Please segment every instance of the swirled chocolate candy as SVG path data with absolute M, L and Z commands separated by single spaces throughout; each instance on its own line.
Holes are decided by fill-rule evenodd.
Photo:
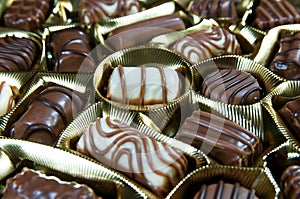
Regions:
M 262 97 L 262 89 L 259 84 L 256 78 L 255 78 L 249 73 L 232 69 L 222 69 L 213 72 L 203 77 L 204 79 L 201 88 L 201 94 L 211 99 L 226 103 L 226 104 L 241 105 L 246 105 L 253 104 L 260 101 Z
M 187 35 L 180 39 L 173 45 L 172 50 L 183 57 L 192 64 L 214 57 L 223 55 L 234 54 L 241 54 L 240 46 L 237 40 L 235 35 L 230 33 L 229 31 L 223 28 L 216 26 L 208 27 L 204 29 L 194 33 Z
M 95 62 L 93 58 L 89 54 L 92 49 L 91 45 L 91 41 L 88 35 L 82 31 L 78 29 L 67 29 L 53 33 L 52 39 L 50 44 L 52 51 L 54 61 L 52 70 L 59 72 L 90 72 L 94 71 L 95 67 Z
M 5 72 L 9 71 L 14 72 L 23 71 L 27 71 L 31 70 L 36 60 L 36 55 L 38 50 L 36 44 L 32 40 L 25 38 L 18 38 L 14 36 L 8 36 L 0 38 L 0 71 L 4 71 Z
M 222 17 L 229 18 L 236 18 L 237 16 L 236 3 L 234 0 L 193 0 L 191 2 L 188 10 L 192 13 L 199 16 L 206 18 L 224 18 Z
M 249 189 L 242 186 L 238 183 L 233 184 L 229 183 L 226 183 L 222 180 L 215 184 L 208 184 L 210 185 L 203 184 L 200 189 L 196 194 L 193 199 L 258 199 L 258 198 L 255 194 L 255 190 L 253 189 Z
M 297 33 L 288 33 L 283 36 L 280 41 L 280 48 L 270 66 L 270 70 L 277 74 L 278 75 L 285 78 L 289 80 L 300 80 L 300 58 L 299 60 L 300 54 L 300 32 L 295 32 Z
M 291 199 L 295 199 L 299 198 L 300 194 L 300 166 L 298 165 L 292 165 L 288 167 L 287 167 L 282 174 L 281 179 L 281 184 L 285 194 L 286 194 L 287 198 Z
M 279 114 L 281 118 L 292 132 L 295 137 L 300 141 L 300 97 L 296 99 L 288 102 L 282 107 L 278 110 L 278 114 Z
M 68 199 L 66 198 L 79 199 L 101 199 L 97 197 L 92 189 L 85 185 L 74 182 L 69 182 L 63 181 L 58 178 L 54 176 L 47 176 L 41 172 L 26 168 L 23 168 L 22 172 L 17 174 L 13 177 L 8 179 L 6 185 L 6 189 L 2 198 L 3 199 L 10 199 L 15 198 L 13 199 L 44 198 L 50 199 L 59 198 L 63 198 Z
M 7 113 L 14 107 L 15 103 L 16 96 L 15 95 L 12 88 L 9 84 L 4 81 L 2 82 L 0 82 L 0 105 L 1 103 L 0 110 L 0 116 L 1 116 Z
M 177 13 L 175 14 L 168 15 L 147 19 L 142 21 L 118 28 L 114 30 L 108 35 L 108 39 L 104 42 L 112 49 L 115 50 L 119 50 L 127 48 L 146 44 L 153 38 L 159 35 L 165 34 L 174 31 L 185 30 L 185 24 L 182 18 Z
M 83 102 L 76 93 L 66 88 L 53 86 L 47 88 L 38 95 L 34 97 L 31 103 L 23 115 L 14 123 L 10 132 L 10 137 L 32 141 L 37 142 L 48 145 L 54 144 L 58 136 L 63 129 L 73 120 L 73 116 L 77 114 L 82 110 L 83 106 Z
M 261 154 L 262 150 L 262 145 L 260 139 L 252 133 L 238 125 L 226 119 L 200 110 L 195 110 L 192 115 L 186 119 L 178 131 L 175 138 L 191 145 L 198 148 L 220 163 L 225 165 L 244 166 L 249 166 L 254 163 L 257 157 Z
M 106 118 L 97 118 L 96 122 L 92 123 L 83 134 L 77 144 L 77 151 L 90 156 L 96 159 L 102 163 L 126 174 L 144 185 L 160 196 L 165 196 L 184 176 L 188 166 L 187 160 L 183 153 L 177 149 L 169 146 L 165 143 L 159 142 L 153 138 L 147 136 L 138 130 L 117 120 L 116 121 L 108 117 Z
M 80 12 L 79 12 L 81 19 L 81 21 L 88 24 L 94 22 L 101 22 L 110 19 L 120 17 L 139 12 L 141 9 L 140 5 L 138 0 L 81 0 L 80 3 Z
M 48 0 L 14 0 L 10 6 L 5 10 L 3 17 L 5 26 L 11 28 L 20 29 L 28 31 L 33 31 L 37 29 L 40 29 L 45 21 L 50 8 L 50 1 Z
M 261 0 L 259 5 L 255 8 L 255 12 L 256 16 L 254 21 L 254 25 L 258 28 L 262 30 L 266 30 L 280 25 L 289 24 L 299 23 L 300 21 L 300 8 L 298 8 L 294 6 L 287 0 Z
M 181 95 L 181 88 L 184 88 L 183 84 L 177 71 L 165 67 L 147 67 L 143 66 L 133 67 L 124 67 L 120 65 L 114 69 L 108 82 L 108 86 L 107 93 L 106 97 L 112 101 L 118 102 L 124 104 L 141 105 L 165 104 L 174 100 Z

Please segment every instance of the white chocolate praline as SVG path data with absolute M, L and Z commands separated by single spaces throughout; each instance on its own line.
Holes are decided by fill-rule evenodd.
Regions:
M 156 141 L 154 138 L 146 136 L 146 135 L 136 129 L 117 120 L 116 121 L 108 117 L 106 118 L 97 118 L 96 122 L 92 123 L 83 134 L 77 144 L 77 150 L 96 159 L 102 163 L 117 170 L 121 171 L 143 184 L 159 195 L 164 196 L 183 178 L 187 168 L 187 160 L 182 152 L 164 143 Z
M 180 39 L 174 44 L 172 48 L 174 52 L 179 54 L 189 61 L 192 64 L 211 58 L 222 55 L 235 54 L 241 54 L 240 46 L 237 40 L 235 35 L 231 34 L 228 30 L 217 26 L 211 26 L 197 32 L 187 35 Z
M 125 67 L 119 66 L 114 69 L 108 82 L 107 98 L 113 101 L 127 104 L 140 105 L 165 104 L 174 100 L 179 97 L 181 93 L 182 83 L 179 76 L 180 74 L 174 70 L 164 67 L 146 67 L 142 66 L 138 67 Z
M 14 94 L 10 85 L 4 81 L 0 83 L 0 116 L 1 116 L 7 113 L 14 107 L 15 103 L 15 98 Z

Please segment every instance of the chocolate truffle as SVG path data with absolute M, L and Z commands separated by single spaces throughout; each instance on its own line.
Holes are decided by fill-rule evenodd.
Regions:
M 106 97 L 112 101 L 113 101 L 125 104 L 136 105 L 146 105 L 161 104 L 165 104 L 174 100 L 181 95 L 181 88 L 184 88 L 180 78 L 178 72 L 172 69 L 164 67 L 147 67 L 143 66 L 131 67 L 124 67 L 120 65 L 114 69 L 109 79 L 108 84 L 107 93 Z
M 93 58 L 89 54 L 92 49 L 91 45 L 91 41 L 88 35 L 82 31 L 78 29 L 67 29 L 53 33 L 52 38 L 50 45 L 52 50 L 54 66 L 52 70 L 59 72 L 91 72 L 95 70 L 95 62 Z
M 0 82 L 0 105 L 1 103 L 0 110 L 0 116 L 2 116 L 7 113 L 14 107 L 15 103 L 16 96 L 15 95 L 12 88 L 7 82 L 3 81 L 4 82 Z
M 127 48 L 146 44 L 153 38 L 159 35 L 165 34 L 174 31 L 185 30 L 185 24 L 182 18 L 177 13 L 175 14 L 168 15 L 147 19 L 142 21 L 118 28 L 114 30 L 108 35 L 108 39 L 104 42 L 113 50 L 119 50 Z
M 26 168 L 23 168 L 22 172 L 17 174 L 13 177 L 8 179 L 6 185 L 6 189 L 2 198 L 3 199 L 9 199 L 16 198 L 14 199 L 43 198 L 61 198 L 84 199 L 101 199 L 97 197 L 92 189 L 85 185 L 74 182 L 69 182 L 63 181 L 58 178 L 54 176 L 47 176 L 43 173 Z
M 278 113 L 281 118 L 285 123 L 291 131 L 298 141 L 300 141 L 300 97 L 296 99 L 288 102 L 282 107 L 278 110 Z
M 66 88 L 53 86 L 54 87 L 49 87 L 36 96 L 35 96 L 27 109 L 23 115 L 14 123 L 10 132 L 10 137 L 15 138 L 27 140 L 37 142 L 48 145 L 54 144 L 62 130 L 73 120 L 74 115 L 78 114 L 83 108 L 83 102 L 76 93 Z
M 81 0 L 79 5 L 80 9 L 79 13 L 81 18 L 81 21 L 87 24 L 95 22 L 101 22 L 110 19 L 120 17 L 139 12 L 141 9 L 140 5 L 138 0 Z
M 3 17 L 5 26 L 10 28 L 26 30 L 27 31 L 35 31 L 36 29 L 40 29 L 45 21 L 50 8 L 49 0 L 14 0 L 10 6 L 5 10 Z
M 281 184 L 285 195 L 290 199 L 295 199 L 299 198 L 300 194 L 300 166 L 298 165 L 292 165 L 288 167 L 287 167 L 282 174 L 281 179 Z
M 236 1 L 234 0 L 193 0 L 191 2 L 188 10 L 192 13 L 198 16 L 200 16 L 206 18 L 237 18 Z
M 289 24 L 299 23 L 300 21 L 300 9 L 294 6 L 287 0 L 260 0 L 260 4 L 255 8 L 255 12 L 256 16 L 254 22 L 254 26 L 262 30 L 266 30 L 280 25 Z
M 8 36 L 0 38 L 0 71 L 9 72 L 27 71 L 31 70 L 36 60 L 36 55 L 38 51 L 36 44 L 31 40 L 26 38 L 18 38 L 14 36 Z
M 209 74 L 205 76 L 203 82 L 201 86 L 201 94 L 211 99 L 219 101 L 227 104 L 238 105 L 248 105 L 253 104 L 260 101 L 262 97 L 262 89 L 259 84 L 256 78 L 249 73 L 232 69 L 220 69 Z
M 270 66 L 270 70 L 282 77 L 289 80 L 300 80 L 300 58 L 299 60 L 300 54 L 300 32 L 295 32 L 297 33 L 286 33 L 280 40 L 280 48 L 273 61 Z
M 180 39 L 173 45 L 172 50 L 183 57 L 192 64 L 214 57 L 223 55 L 234 54 L 241 54 L 241 50 L 238 42 L 235 35 L 230 33 L 229 31 L 223 28 L 216 26 L 212 26 L 191 34 L 187 35 Z
M 136 180 L 160 196 L 165 196 L 184 176 L 188 166 L 188 163 L 186 158 L 182 152 L 164 143 L 156 141 L 153 137 L 149 137 L 138 130 L 117 120 L 108 117 L 106 118 L 97 118 L 96 122 L 92 123 L 83 134 L 77 144 L 77 151 L 92 157 L 104 164 L 122 172 L 126 174 L 130 177 Z
M 210 185 L 203 184 L 200 189 L 196 194 L 193 199 L 258 199 L 258 198 L 255 194 L 255 190 L 253 189 L 248 189 L 242 186 L 238 183 L 233 184 L 229 183 L 225 183 L 222 180 L 215 184 L 208 184 Z
M 251 166 L 262 152 L 262 145 L 260 139 L 252 133 L 240 126 L 226 119 L 200 110 L 195 110 L 192 115 L 186 119 L 178 131 L 175 138 L 198 148 L 212 158 L 222 164 L 236 166 Z

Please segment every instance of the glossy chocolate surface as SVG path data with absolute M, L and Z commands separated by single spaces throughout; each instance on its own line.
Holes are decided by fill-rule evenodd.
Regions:
M 53 176 L 46 176 L 45 174 L 30 169 L 24 168 L 21 173 L 19 173 L 13 177 L 7 180 L 7 184 L 6 189 L 2 198 L 3 199 L 19 199 L 32 198 L 30 199 L 39 198 L 56 199 L 60 198 L 81 199 L 98 199 L 93 190 L 85 185 L 79 184 L 75 182 L 68 182 L 62 181 L 58 178 Z
M 7 71 L 12 72 L 27 71 L 31 70 L 36 60 L 37 54 L 38 54 L 38 50 L 36 45 L 32 40 L 25 38 L 18 38 L 14 36 L 8 36 L 0 38 L 0 71 L 7 72 Z
M 297 33 L 286 33 L 280 40 L 280 48 L 270 66 L 270 70 L 282 77 L 289 80 L 300 80 L 300 32 L 295 32 Z
M 253 104 L 259 102 L 262 98 L 262 89 L 259 84 L 256 78 L 255 78 L 249 73 L 232 69 L 222 69 L 211 73 L 205 76 L 201 88 L 201 94 L 211 99 L 226 103 L 226 104 L 241 105 L 246 105 Z
M 288 0 L 261 0 L 259 5 L 258 6 L 255 10 L 256 16 L 254 22 L 254 26 L 262 30 L 265 30 L 270 29 L 277 26 L 287 24 L 292 24 L 299 23 L 300 21 L 300 8 L 298 7 L 293 6 Z
M 284 192 L 287 198 L 294 199 L 295 199 L 299 198 L 300 194 L 300 166 L 298 165 L 292 165 L 287 168 L 286 168 L 282 174 L 281 178 L 281 182 L 280 182 Z
M 254 163 L 256 158 L 261 154 L 262 150 L 262 145 L 260 139 L 252 133 L 238 125 L 224 118 L 202 111 L 198 110 L 193 112 L 192 116 L 187 118 L 182 125 L 178 131 L 175 138 L 184 142 L 190 144 L 195 147 L 200 149 L 209 156 L 220 163 L 225 165 L 244 166 L 249 166 Z
M 14 0 L 10 6 L 5 10 L 3 17 L 5 26 L 10 28 L 26 30 L 27 31 L 34 31 L 41 28 L 46 19 L 48 12 L 50 8 L 50 0 Z
M 10 132 L 10 137 L 15 138 L 38 142 L 44 144 L 49 145 L 53 145 L 58 137 L 60 133 L 73 119 L 73 117 L 81 111 L 83 107 L 83 103 L 81 99 L 75 93 L 68 89 L 61 87 L 49 87 L 38 95 L 34 97 L 31 103 L 24 114 L 14 123 Z

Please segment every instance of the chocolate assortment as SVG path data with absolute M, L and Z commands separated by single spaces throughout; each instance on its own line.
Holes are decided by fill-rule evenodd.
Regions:
M 195 198 L 298 198 L 300 144 L 299 119 L 299 60 L 300 6 L 298 1 L 280 0 L 216 0 L 182 0 L 168 1 L 146 0 L 82 0 L 78 1 L 66 0 L 4 0 L 0 8 L 0 198 L 50 196 L 80 198 L 164 198 L 168 199 Z

